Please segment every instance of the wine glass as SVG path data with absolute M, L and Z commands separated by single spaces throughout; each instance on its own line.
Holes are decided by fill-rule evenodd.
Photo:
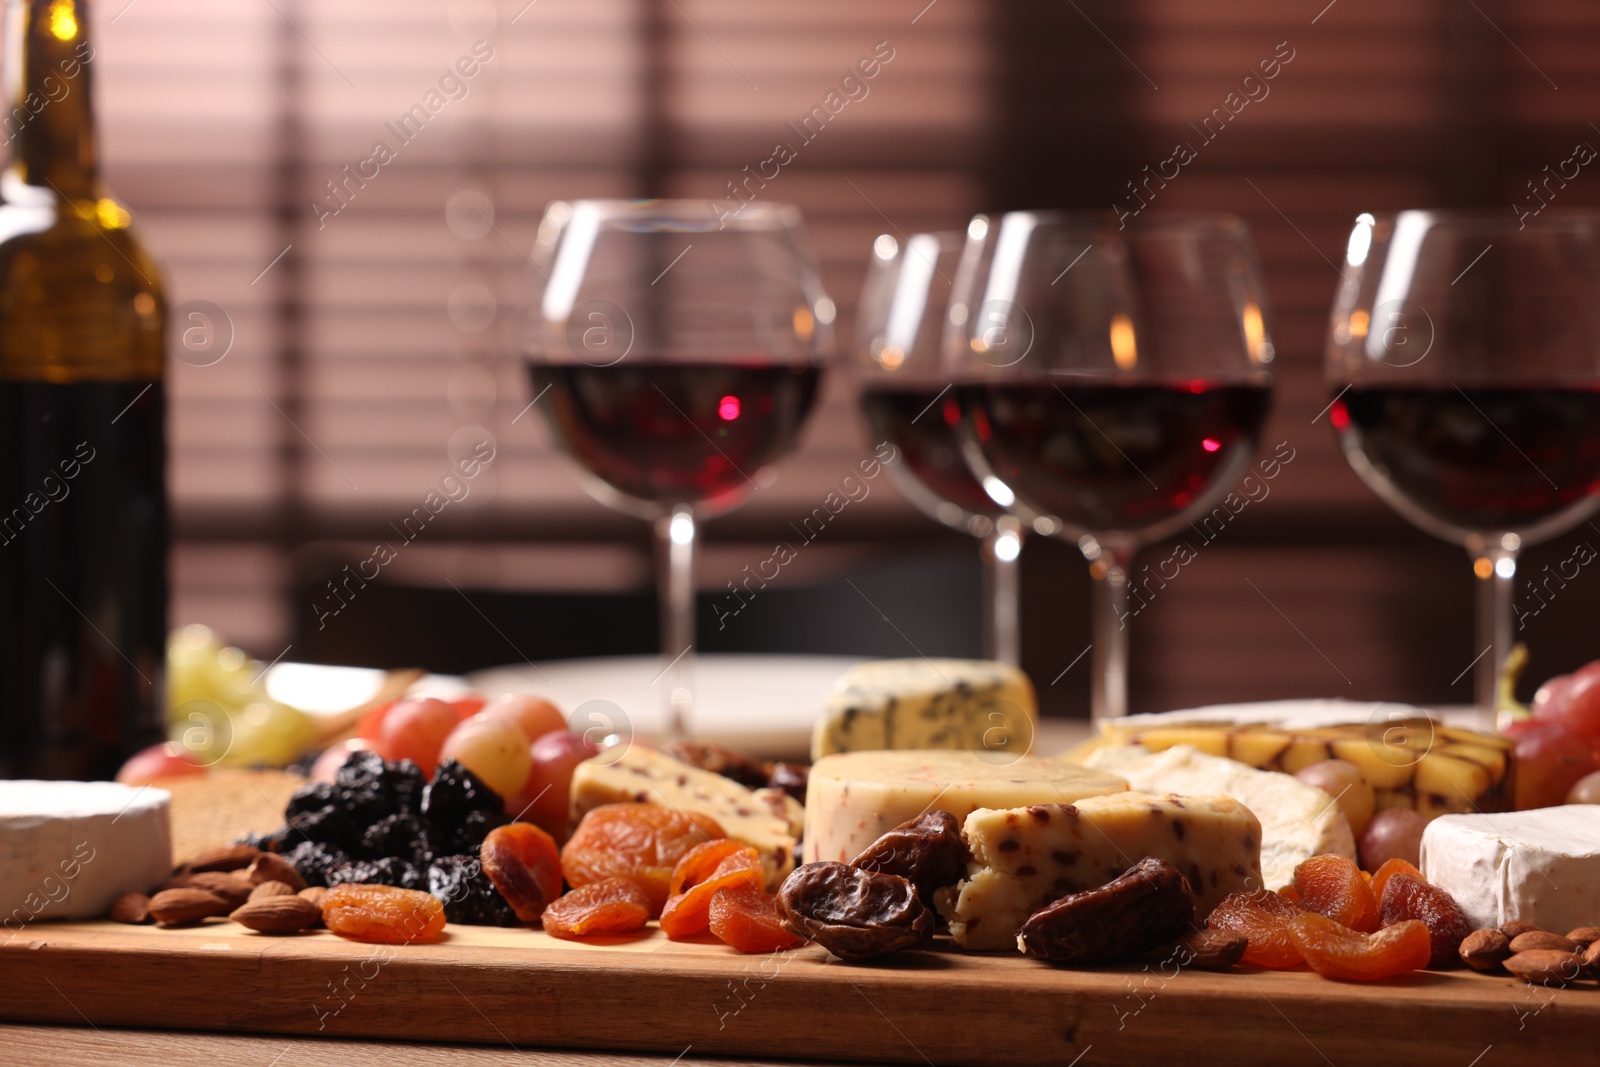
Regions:
M 533 394 L 561 447 L 583 467 L 585 488 L 607 506 L 652 520 L 661 557 L 660 593 L 667 733 L 683 737 L 691 708 L 694 631 L 693 559 L 699 520 L 735 508 L 772 477 L 766 468 L 791 451 L 816 397 L 823 366 L 831 353 L 834 306 L 825 294 L 802 232 L 800 212 L 791 205 L 749 203 L 732 216 L 711 202 L 688 200 L 581 200 L 549 204 L 538 229 L 527 351 Z
M 887 469 L 898 488 L 913 505 L 937 522 L 980 539 L 985 579 L 984 655 L 1014 665 L 1020 661 L 1018 561 L 1025 532 L 1033 524 L 1048 534 L 1054 525 L 1047 517 L 1020 518 L 1006 509 L 1015 504 L 1012 492 L 997 480 L 981 484 L 963 458 L 954 380 L 944 372 L 940 349 L 951 284 L 965 240 L 960 232 L 916 233 L 902 242 L 887 234 L 876 237 L 858 312 L 853 367 L 859 380 L 861 408 L 874 444 L 889 443 L 899 452 L 899 461 Z
M 1513 591 L 1519 549 L 1572 528 L 1600 506 L 1600 216 L 1600 212 L 1551 212 L 1520 220 L 1452 210 L 1359 215 L 1348 239 L 1343 276 L 1331 313 L 1326 356 L 1330 418 L 1349 465 L 1381 499 L 1422 530 L 1467 548 L 1478 583 L 1475 704 L 1486 718 L 1495 712 L 1497 679 L 1511 646 Z
M 1129 571 L 1138 546 L 1175 533 L 1216 504 L 1252 460 L 1270 403 L 1272 347 L 1265 322 L 1262 284 L 1243 221 L 1228 215 L 1154 216 L 1118 231 L 1100 215 L 1016 212 L 973 219 L 951 300 L 944 350 L 949 373 L 967 378 L 957 389 L 964 431 L 976 447 L 967 453 L 979 478 L 996 477 L 1032 510 L 1055 517 L 1089 561 L 1096 594 L 1091 715 L 1096 722 L 1127 713 L 1127 625 L 1141 607 L 1129 607 Z M 1140 580 L 1142 602 L 1165 579 L 1151 573 Z

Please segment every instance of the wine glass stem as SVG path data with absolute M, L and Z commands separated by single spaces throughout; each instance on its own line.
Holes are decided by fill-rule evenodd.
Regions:
M 984 654 L 986 658 L 1013 665 L 1020 664 L 1019 584 L 1020 558 L 1023 536 L 1021 524 L 1013 516 L 1001 516 L 982 543 L 981 554 L 984 566 Z
M 676 504 L 669 513 L 656 520 L 655 529 L 661 560 L 658 570 L 663 669 L 657 680 L 663 694 L 666 730 L 669 738 L 685 740 L 691 711 L 695 631 L 694 618 L 694 582 L 693 563 L 698 534 L 698 528 L 689 504 Z
M 1128 573 L 1134 554 L 1133 549 L 1104 546 L 1101 557 L 1091 564 L 1095 605 L 1092 666 L 1091 721 L 1095 726 L 1106 720 L 1127 715 L 1127 682 L 1128 638 L 1127 627 Z
M 1480 654 L 1475 667 L 1475 702 L 1481 714 L 1492 718 L 1496 709 L 1499 674 L 1512 645 L 1513 591 L 1519 551 L 1504 546 L 1503 540 L 1496 538 L 1500 542 L 1473 551 L 1474 572 L 1478 582 L 1477 637 L 1475 651 Z

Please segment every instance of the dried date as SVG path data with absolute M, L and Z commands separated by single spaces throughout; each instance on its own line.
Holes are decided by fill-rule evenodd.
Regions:
M 690 765 L 723 776 L 752 789 L 767 787 L 771 769 L 770 765 L 739 752 L 713 743 L 697 741 L 681 741 L 670 747 L 670 755 Z
M 961 839 L 960 828 L 954 816 L 944 811 L 929 811 L 890 830 L 852 860 L 851 865 L 868 871 L 904 877 L 914 885 L 922 902 L 932 908 L 934 893 L 939 889 L 955 885 L 964 875 L 969 853 Z
M 777 908 L 781 923 L 792 934 L 817 942 L 844 960 L 862 960 L 920 945 L 932 935 L 934 916 L 918 897 L 916 887 L 903 876 L 873 872 L 837 862 L 818 862 L 799 867 L 786 878 L 777 895 Z
M 1192 928 L 1195 916 L 1194 896 L 1182 872 L 1163 859 L 1145 858 L 1107 885 L 1061 898 L 1034 913 L 1020 928 L 1018 942 L 1022 951 L 1037 958 L 1066 963 L 1096 963 L 1136 953 L 1173 940 Z

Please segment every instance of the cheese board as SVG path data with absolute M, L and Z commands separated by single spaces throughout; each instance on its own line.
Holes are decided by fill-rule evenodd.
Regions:
M 596 1048 L 681 1054 L 948 1065 L 1133 1064 L 1172 1059 L 1196 1066 L 1247 1062 L 1442 1065 L 1524 1062 L 1531 1054 L 1582 1063 L 1600 1029 L 1600 993 L 1591 988 L 1550 989 L 1465 971 L 1423 972 L 1365 985 L 1329 981 L 1309 972 L 1205 973 L 1156 962 L 1094 969 L 1062 969 L 1016 957 L 963 953 L 943 944 L 868 965 L 845 964 L 815 945 L 773 956 L 740 956 L 713 940 L 671 942 L 657 930 L 601 943 L 561 941 L 536 930 L 452 926 L 441 943 L 389 946 L 350 942 L 321 931 L 288 937 L 254 935 L 220 919 L 175 930 L 96 923 L 35 924 L 0 946 L 0 1018 L 12 1021 L 508 1045 L 518 1048 Z

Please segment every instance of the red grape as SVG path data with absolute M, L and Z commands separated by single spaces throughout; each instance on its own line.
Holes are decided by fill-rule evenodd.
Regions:
M 1573 674 L 1565 674 L 1552 677 L 1540 686 L 1534 695 L 1530 706 L 1534 716 L 1540 718 L 1552 718 L 1558 716 L 1565 705 L 1568 693 L 1575 679 Z
M 1600 770 L 1590 774 L 1579 780 L 1571 789 L 1566 798 L 1567 804 L 1600 804 Z
M 1502 733 L 1516 741 L 1515 754 L 1517 771 L 1515 807 L 1519 810 L 1556 806 L 1563 803 L 1568 792 L 1581 778 L 1600 768 L 1592 745 L 1569 730 L 1562 719 L 1542 718 L 1516 722 L 1506 727 Z
M 464 721 L 483 710 L 488 699 L 480 693 L 472 692 L 449 701 L 456 710 L 459 720 Z
M 139 786 L 147 785 L 165 778 L 207 774 L 207 768 L 193 760 L 182 746 L 172 742 L 164 742 L 142 749 L 127 760 L 118 771 L 115 781 L 126 785 Z
M 396 705 L 394 700 L 375 706 L 364 713 L 358 722 L 356 733 L 356 737 L 371 742 L 376 742 L 380 736 L 382 724 L 389 711 Z
M 430 777 L 438 763 L 441 746 L 459 721 L 457 710 L 453 705 L 434 698 L 409 698 L 396 703 L 383 719 L 374 748 L 387 760 L 410 759 Z
M 532 768 L 522 794 L 508 801 L 507 810 L 511 815 L 539 826 L 559 842 L 564 842 L 570 834 L 569 819 L 571 781 L 576 765 L 599 753 L 599 747 L 579 734 L 564 730 L 548 733 L 531 744 L 530 751 Z
M 485 704 L 482 714 L 488 716 L 508 718 L 517 723 L 532 742 L 548 733 L 567 729 L 566 718 L 557 707 L 544 699 L 532 695 L 507 693 L 496 697 Z
M 1359 854 L 1362 868 L 1375 873 L 1389 859 L 1402 859 L 1414 867 L 1419 864 L 1420 844 L 1427 820 L 1411 808 L 1389 808 L 1376 812 L 1359 841 Z
M 1600 747 L 1600 663 L 1592 663 L 1570 676 L 1570 684 L 1566 686 L 1563 694 L 1565 699 L 1557 702 L 1553 716 L 1563 722 L 1570 731 L 1576 734 L 1594 747 Z

